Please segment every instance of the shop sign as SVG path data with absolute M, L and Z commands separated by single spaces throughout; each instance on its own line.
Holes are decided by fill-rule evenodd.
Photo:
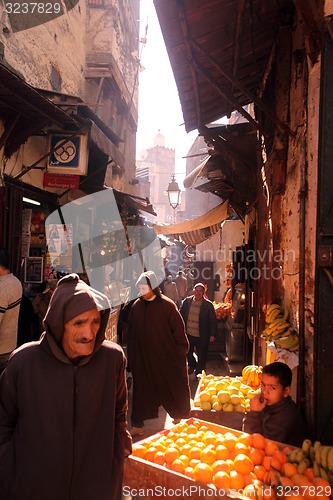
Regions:
M 87 175 L 88 157 L 88 134 L 81 134 L 73 135 L 57 133 L 57 134 L 49 134 L 49 148 L 52 152 L 48 158 L 48 171 L 52 173 L 71 175 Z
M 72 189 L 79 189 L 80 176 L 78 175 L 55 174 L 55 173 L 44 172 L 43 187 L 61 188 Z

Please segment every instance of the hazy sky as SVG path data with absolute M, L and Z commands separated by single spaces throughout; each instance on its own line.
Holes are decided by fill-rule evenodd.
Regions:
M 187 134 L 185 130 L 184 122 L 177 90 L 172 71 L 154 6 L 153 0 L 141 0 L 141 23 L 140 36 L 144 37 L 145 27 L 148 23 L 147 41 L 146 45 L 140 47 L 141 63 L 145 69 L 139 73 L 139 118 L 137 138 L 137 157 L 139 158 L 140 151 L 154 146 L 154 138 L 160 129 L 165 138 L 165 146 L 176 150 L 176 174 L 184 173 L 186 160 L 181 158 L 186 155 L 197 134 L 197 130 Z M 183 179 L 184 175 L 177 175 L 178 180 Z

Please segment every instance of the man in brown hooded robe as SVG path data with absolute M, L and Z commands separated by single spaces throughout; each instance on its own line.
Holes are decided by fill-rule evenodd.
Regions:
M 131 439 L 126 429 L 127 393 L 125 375 L 125 356 L 120 346 L 103 339 L 110 311 L 107 297 L 90 287 L 75 274 L 70 274 L 61 279 L 53 294 L 44 321 L 45 332 L 39 341 L 26 344 L 14 351 L 0 380 L 0 498 L 5 500 L 97 500 L 117 500 L 122 498 L 122 479 L 125 450 L 131 451 Z
M 162 405 L 169 415 L 176 420 L 189 417 L 190 407 L 190 395 L 186 356 L 188 349 L 188 343 L 185 332 L 184 322 L 174 302 L 160 293 L 155 272 L 147 271 L 140 276 L 136 283 L 140 296 L 132 306 L 129 317 L 127 348 L 129 365 L 133 378 L 133 402 L 131 418 L 132 427 L 131 432 L 132 436 L 143 434 L 144 430 L 144 420 L 157 418 L 159 406 Z

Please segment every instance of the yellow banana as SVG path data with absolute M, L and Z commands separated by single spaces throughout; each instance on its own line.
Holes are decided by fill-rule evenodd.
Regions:
M 323 467 L 320 467 L 320 475 L 324 480 L 328 481 L 328 475 L 326 471 Z
M 322 446 L 321 449 L 320 456 L 320 460 L 321 466 L 325 469 L 327 469 L 328 463 L 328 455 L 330 448 L 329 446 Z
M 270 307 L 269 305 L 266 312 L 266 316 L 270 314 L 273 310 L 277 308 L 280 309 L 280 305 L 278 304 L 272 303 L 274 304 L 270 304 Z
M 305 439 L 304 441 L 303 439 L 302 448 L 303 452 L 307 455 L 305 456 L 309 456 L 311 447 L 312 447 L 312 443 L 310 439 Z
M 266 322 L 269 323 L 270 323 L 276 319 L 282 312 L 280 308 L 276 308 L 268 315 L 266 315 Z
M 297 472 L 300 474 L 304 474 L 305 470 L 309 467 L 311 466 L 311 460 L 310 462 L 309 458 L 303 458 L 299 463 L 297 467 Z
M 330 447 L 330 449 L 328 453 L 327 460 L 327 466 L 329 471 L 333 474 L 333 447 Z
M 316 477 L 320 477 L 320 467 L 316 461 L 314 461 L 313 464 L 313 468 L 314 476 Z

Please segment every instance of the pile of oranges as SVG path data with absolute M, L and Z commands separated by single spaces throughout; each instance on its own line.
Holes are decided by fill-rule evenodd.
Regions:
M 328 482 L 320 478 L 314 478 L 312 470 L 305 471 L 304 475 L 298 474 L 296 466 L 288 462 L 287 454 L 292 449 L 288 446 L 280 447 L 276 442 L 265 439 L 261 434 L 244 434 L 221 428 L 221 433 L 209 428 L 210 424 L 196 419 L 181 422 L 169 431 L 164 431 L 150 439 L 144 440 L 133 445 L 133 456 L 152 462 L 186 476 L 192 479 L 219 489 L 240 491 L 243 496 L 260 500 L 265 499 L 294 498 L 311 499 L 320 497 L 325 498 L 330 498 L 330 486 Z M 300 485 L 314 486 L 322 493 L 313 496 L 314 489 L 306 488 L 300 494 Z

